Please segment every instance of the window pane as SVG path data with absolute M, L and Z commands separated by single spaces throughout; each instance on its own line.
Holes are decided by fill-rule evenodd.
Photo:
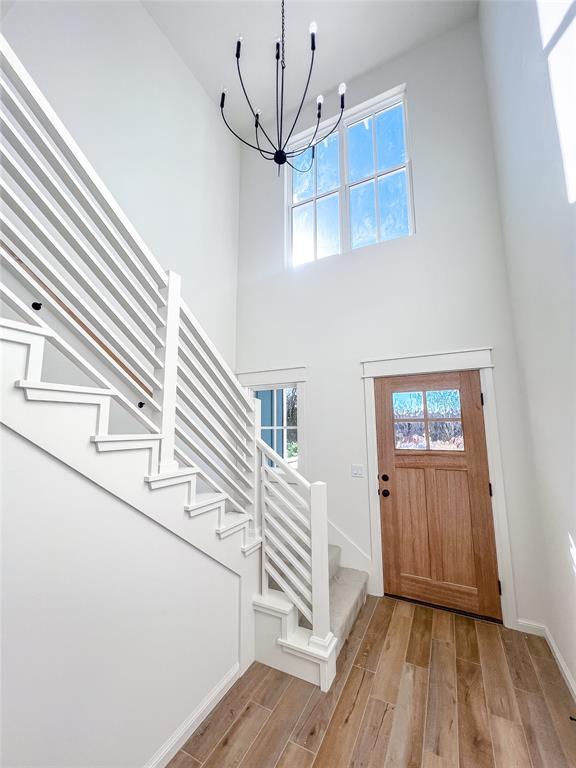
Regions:
M 417 450 L 426 449 L 426 441 L 424 429 L 424 422 L 394 422 L 395 442 L 396 449 L 408 449 Z
M 461 413 L 460 396 L 459 390 L 455 389 L 450 390 L 426 391 L 426 397 L 428 416 L 431 418 L 459 418 Z
M 320 195 L 338 188 L 340 184 L 339 161 L 339 134 L 335 133 L 317 145 L 316 152 L 317 194 Z
M 434 450 L 464 450 L 464 441 L 461 421 L 429 421 L 429 428 L 430 448 Z
M 396 392 L 392 394 L 393 404 L 393 412 L 394 418 L 423 418 L 424 414 L 423 403 L 423 392 Z
M 295 169 L 301 169 L 301 171 L 297 170 L 293 170 L 292 175 L 292 190 L 293 204 L 312 197 L 314 193 L 314 166 L 312 163 L 312 150 L 310 149 L 300 155 L 295 157 L 291 161 Z
M 295 459 L 298 455 L 298 450 L 297 429 L 287 429 L 287 451 L 286 455 L 288 459 Z
M 317 257 L 321 258 L 339 253 L 340 247 L 339 194 L 337 193 L 318 200 L 316 212 L 317 218 Z
M 404 110 L 403 105 L 398 105 L 377 115 L 375 128 L 378 165 L 378 171 L 383 171 L 404 163 L 406 159 L 404 135 Z
M 276 430 L 276 443 L 275 450 L 280 456 L 284 457 L 284 430 Z
M 310 203 L 293 208 L 292 249 L 292 262 L 295 266 L 309 262 L 314 260 L 314 202 Z
M 256 391 L 256 398 L 260 400 L 261 404 L 261 425 L 265 427 L 273 426 L 273 394 L 272 390 Z
M 284 426 L 284 410 L 283 406 L 284 400 L 284 391 L 281 389 L 275 391 L 276 401 L 276 426 Z
M 351 237 L 352 248 L 355 248 L 375 243 L 377 239 L 377 229 L 376 224 L 374 182 L 370 181 L 350 188 L 350 215 Z
M 348 142 L 348 171 L 349 181 L 352 182 L 359 180 L 374 173 L 374 158 L 373 145 L 372 118 L 368 118 L 353 125 L 348 128 L 347 136 Z
M 269 429 L 265 429 L 261 431 L 263 441 L 267 444 L 272 448 L 274 448 L 273 443 L 273 430 Z
M 409 221 L 406 176 L 406 171 L 402 170 L 378 179 L 378 187 L 381 239 L 386 240 L 409 235 Z
M 285 390 L 287 417 L 287 424 L 289 427 L 297 425 L 297 387 L 290 387 Z

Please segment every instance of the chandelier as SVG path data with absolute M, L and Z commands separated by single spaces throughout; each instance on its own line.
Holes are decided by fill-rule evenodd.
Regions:
M 317 138 L 322 114 L 323 96 L 319 95 L 316 102 L 317 121 L 312 137 L 307 145 L 294 150 L 286 150 L 295 129 L 308 92 L 314 64 L 316 45 L 317 26 L 315 22 L 311 23 L 309 29 L 310 37 L 311 59 L 305 88 L 294 121 L 288 131 L 284 124 L 284 87 L 286 63 L 285 52 L 285 0 L 281 1 L 281 36 L 275 43 L 276 74 L 275 115 L 276 128 L 273 140 L 261 123 L 260 110 L 254 110 L 242 77 L 240 63 L 242 36 L 237 39 L 235 52 L 237 72 L 246 101 L 254 119 L 255 143 L 245 140 L 231 127 L 224 113 L 226 89 L 222 91 L 220 99 L 220 109 L 224 122 L 233 135 L 247 146 L 259 152 L 262 157 L 277 164 L 279 174 L 281 165 L 287 164 L 296 171 L 307 172 L 311 169 L 315 155 L 315 147 L 334 132 L 342 119 L 346 87 L 345 83 L 341 83 L 338 89 L 340 100 L 340 113 L 334 125 L 323 137 Z M 299 167 L 290 161 L 311 149 L 311 164 L 306 168 Z

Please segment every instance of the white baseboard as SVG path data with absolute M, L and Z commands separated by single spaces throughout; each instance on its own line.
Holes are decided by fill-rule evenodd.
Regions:
M 555 641 L 553 636 L 547 626 L 536 622 L 531 622 L 518 618 L 517 625 L 518 630 L 528 633 L 537 635 L 545 638 L 549 645 L 566 683 L 575 701 L 576 701 L 576 681 L 569 668 Z
M 240 666 L 237 661 L 233 666 L 208 694 L 190 715 L 174 732 L 147 762 L 143 768 L 164 768 L 201 723 L 224 696 L 234 683 L 240 676 Z

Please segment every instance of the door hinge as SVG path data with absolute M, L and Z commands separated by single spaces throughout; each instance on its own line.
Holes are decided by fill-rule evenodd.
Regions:
M 484 396 L 482 392 L 480 394 L 481 405 L 484 406 Z
M 502 584 L 500 578 L 498 581 L 498 592 L 501 597 L 502 594 Z
M 489 494 L 491 498 L 493 495 L 493 491 L 491 482 L 489 482 Z

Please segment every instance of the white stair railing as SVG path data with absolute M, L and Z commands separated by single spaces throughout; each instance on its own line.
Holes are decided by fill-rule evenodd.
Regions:
M 270 577 L 281 588 L 312 627 L 311 645 L 326 647 L 331 641 L 328 587 L 328 557 L 326 485 L 308 482 L 260 439 L 259 405 L 242 386 L 181 297 L 180 275 L 162 269 L 2 36 L 0 34 L 0 125 L 4 139 L 0 153 L 1 168 L 0 247 L 4 285 L 0 292 L 11 307 L 27 308 L 41 303 L 41 315 L 34 313 L 43 328 L 49 328 L 58 348 L 98 381 L 102 366 L 121 406 L 137 416 L 143 428 L 161 437 L 156 472 L 158 477 L 191 467 L 195 478 L 223 497 L 234 512 L 251 513 L 253 540 L 262 535 L 262 593 L 267 594 Z
M 329 599 L 328 527 L 326 485 L 322 482 L 310 483 L 265 443 L 260 437 L 256 442 L 260 459 L 261 490 L 262 574 L 261 592 L 265 596 L 268 592 L 270 579 L 287 595 L 312 627 L 311 643 L 323 647 L 328 646 L 332 638 L 330 627 Z

